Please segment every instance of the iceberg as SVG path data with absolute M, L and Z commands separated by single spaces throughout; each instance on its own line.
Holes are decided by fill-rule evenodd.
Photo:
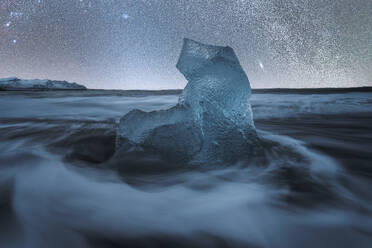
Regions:
M 36 79 L 34 80 L 25 80 L 14 77 L 10 78 L 6 78 L 0 79 L 0 90 L 84 90 L 88 89 L 84 86 L 76 83 L 70 83 L 65 81 L 45 80 Z
M 131 111 L 121 118 L 117 131 L 116 150 L 116 156 L 123 156 L 134 151 L 146 151 L 160 155 L 162 159 L 189 164 L 196 165 L 212 163 L 217 164 L 236 161 L 244 157 L 252 156 L 260 143 L 254 125 L 250 103 L 251 90 L 249 81 L 239 62 L 237 57 L 231 47 L 216 46 L 203 44 L 189 39 L 184 39 L 183 47 L 178 62 L 176 66 L 188 81 L 188 83 L 181 94 L 177 105 L 169 109 L 150 112 L 146 112 L 136 109 Z

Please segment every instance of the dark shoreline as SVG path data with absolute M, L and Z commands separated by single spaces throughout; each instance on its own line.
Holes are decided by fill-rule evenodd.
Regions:
M 289 93 L 302 94 L 328 94 L 341 93 L 362 92 L 372 92 L 372 87 L 353 87 L 349 88 L 278 88 L 258 89 L 252 89 L 252 92 L 256 94 L 269 93 L 280 93 L 285 94 Z
M 156 90 L 130 90 L 108 89 L 18 89 L 8 90 L 0 89 L 0 94 L 19 94 L 34 95 L 39 93 L 43 95 L 47 93 L 54 93 L 54 97 L 60 96 L 61 97 L 68 95 L 85 96 L 100 96 L 111 95 L 129 97 L 163 96 L 168 95 L 180 95 L 183 91 L 180 89 Z M 256 89 L 252 89 L 252 94 L 321 94 L 332 94 L 355 93 L 365 93 L 372 92 L 372 87 L 355 87 L 353 88 L 278 88 Z
M 253 88 L 252 91 L 253 94 L 273 93 L 292 94 L 290 93 L 301 94 L 328 94 L 339 93 L 362 92 L 372 92 L 372 87 L 366 87 L 361 87 L 339 88 Z M 143 95 L 141 94 L 150 95 L 177 95 L 181 93 L 183 89 L 178 89 L 156 90 L 118 90 L 114 89 L 110 90 L 100 89 L 88 89 L 88 91 L 94 91 L 117 92 L 125 92 L 131 95 Z
M 20 92 L 28 92 L 37 91 L 35 92 L 42 91 L 85 91 L 89 89 L 83 88 L 79 88 L 81 89 L 75 88 L 65 88 L 67 89 L 58 88 L 54 89 L 50 88 L 15 88 L 4 88 L 0 87 L 0 91 Z

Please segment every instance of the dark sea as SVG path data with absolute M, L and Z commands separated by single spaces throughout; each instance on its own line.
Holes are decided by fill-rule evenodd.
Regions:
M 179 91 L 113 91 L 90 90 L 86 91 L 0 92 L 0 248 L 149 247 L 196 247 L 339 248 L 372 248 L 372 92 L 352 90 L 297 90 L 292 91 L 274 90 L 255 91 L 251 99 L 256 127 L 265 149 L 265 163 L 239 162 L 222 166 L 206 165 L 201 168 L 190 168 L 168 163 L 165 169 L 139 164 L 137 168 L 125 169 L 125 164 L 115 165 L 124 170 L 115 170 L 109 165 L 115 149 L 115 130 L 121 117 L 134 108 L 150 111 L 169 108 L 177 103 Z

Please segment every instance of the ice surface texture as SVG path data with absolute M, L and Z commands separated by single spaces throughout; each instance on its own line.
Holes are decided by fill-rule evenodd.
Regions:
M 207 45 L 188 39 L 184 39 L 183 48 L 177 66 L 178 70 L 183 74 L 188 81 L 187 85 L 180 96 L 178 104 L 170 109 L 150 112 L 144 112 L 140 110 L 133 110 L 122 118 L 117 133 L 117 153 L 124 156 L 128 151 L 139 150 L 145 150 L 161 155 L 163 159 L 194 164 L 233 162 L 245 155 L 249 157 L 254 151 L 258 141 L 253 121 L 251 108 L 249 100 L 251 92 L 250 84 L 232 48 L 219 46 Z
M 3 78 L 5 79 L 0 79 L 0 89 L 5 90 L 57 90 L 78 89 L 82 90 L 86 89 L 86 87 L 82 85 L 75 83 L 71 83 L 64 81 L 42 80 L 37 79 L 33 80 L 24 80 L 16 78 Z

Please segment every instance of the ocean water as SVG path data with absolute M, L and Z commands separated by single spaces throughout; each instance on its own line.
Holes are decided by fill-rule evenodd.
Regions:
M 139 169 L 118 171 L 109 168 L 110 159 L 114 152 L 115 131 L 119 118 L 132 109 L 137 108 L 147 111 L 169 108 L 177 103 L 177 92 L 143 92 L 97 91 L 73 92 L 0 92 L 0 247 L 178 247 L 372 247 L 372 113 L 372 93 L 357 92 L 326 94 L 269 93 L 253 94 L 251 99 L 256 127 L 265 147 L 265 163 L 243 162 L 216 167 L 212 165 L 201 168 L 183 168 L 170 164 L 166 170 L 139 165 Z

